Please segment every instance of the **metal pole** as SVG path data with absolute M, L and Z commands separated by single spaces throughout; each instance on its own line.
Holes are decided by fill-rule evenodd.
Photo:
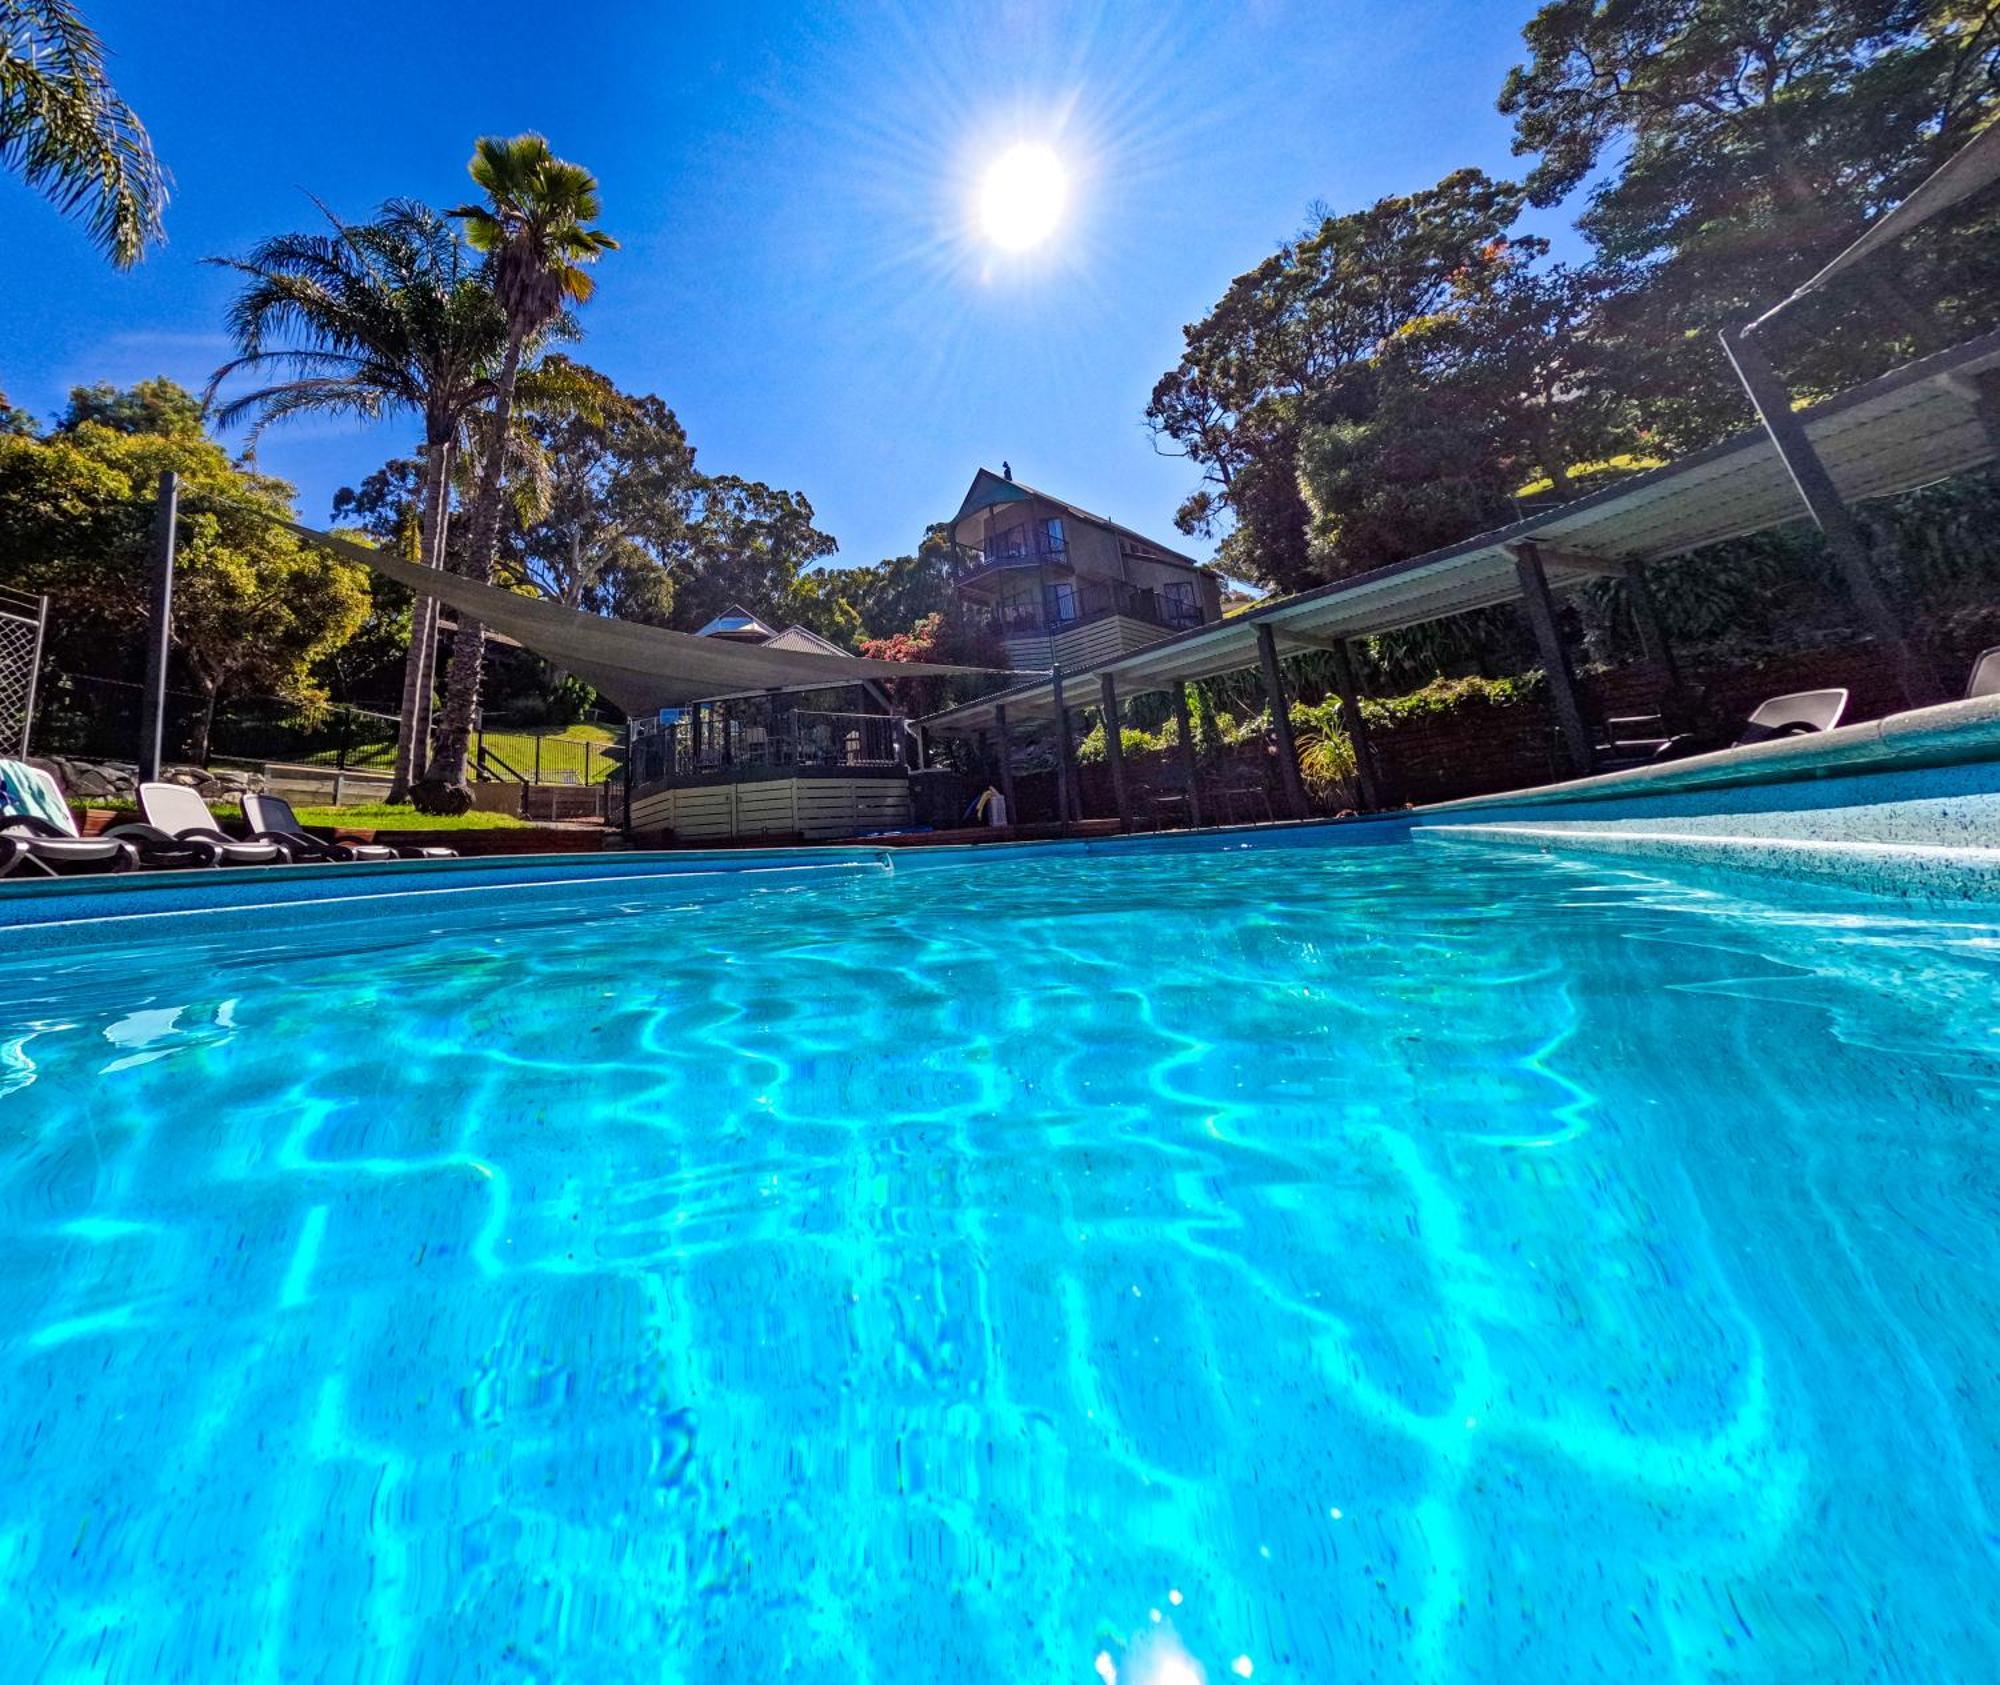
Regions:
M 1634 561 L 1628 565 L 1624 578 L 1645 661 L 1664 668 L 1671 689 L 1679 691 L 1682 681 L 1677 660 L 1660 618 L 1644 565 Z
M 153 569 L 150 617 L 137 775 L 142 782 L 155 781 L 160 777 L 164 728 L 166 683 L 171 640 L 178 488 L 178 475 L 170 469 L 159 474 L 153 536 Z
M 1721 341 L 1779 456 L 1840 569 L 1866 629 L 1886 646 L 1908 705 L 1926 706 L 1943 696 L 1929 661 L 1913 647 L 1873 573 L 1866 537 L 1813 446 L 1802 421 L 1791 406 L 1790 395 L 1761 348 L 1741 332 L 1723 330 Z
M 344 707 L 340 712 L 340 728 L 337 746 L 336 771 L 333 788 L 333 805 L 337 808 L 342 805 L 344 794 L 344 775 L 347 764 L 352 727 L 352 714 Z
M 538 787 L 542 782 L 542 762 L 543 734 L 537 733 L 534 738 L 533 781 Z M 628 723 L 628 748 L 629 746 L 629 721 Z M 586 776 L 585 783 L 589 782 Z
M 584 772 L 583 781 L 586 787 L 592 783 L 592 765 L 593 745 L 587 738 L 584 743 Z M 538 740 L 538 760 L 539 758 L 539 738 Z
M 1200 828 L 1203 822 L 1199 790 L 1199 769 L 1185 682 L 1176 682 L 1171 689 L 1175 708 L 1181 752 L 1187 780 L 1189 816 L 1192 827 Z
M 43 654 L 49 598 L 44 594 L 37 597 L 37 617 L 34 641 L 28 670 L 19 753 L 23 759 L 28 755 L 35 713 L 38 687 L 39 666 Z
M 1263 681 L 1272 714 L 1279 749 L 1281 786 L 1292 817 L 1300 821 L 1308 817 L 1308 809 L 1289 712 L 1289 706 L 1272 628 L 1268 622 L 1260 622 L 1256 628 Z
M 1511 546 L 1525 611 L 1540 650 L 1555 712 L 1575 773 L 1587 777 L 1595 771 L 1595 748 L 1578 696 L 1573 671 L 1537 544 L 1527 540 Z
M 1343 639 L 1336 639 L 1327 646 L 1342 707 L 1343 720 L 1354 754 L 1362 804 L 1370 810 L 1378 810 L 1387 805 L 1368 727 L 1363 713 L 1356 672 L 1349 644 Z
M 1110 770 L 1121 831 L 1131 832 L 1134 828 L 1122 752 L 1122 731 L 1115 679 L 1110 672 L 1100 674 L 1100 704 L 1105 733 L 1107 762 Z
M 1000 787 L 1007 811 L 1009 826 L 1020 823 L 1015 800 L 1012 761 L 1012 743 L 1005 704 L 999 704 L 995 711 Z

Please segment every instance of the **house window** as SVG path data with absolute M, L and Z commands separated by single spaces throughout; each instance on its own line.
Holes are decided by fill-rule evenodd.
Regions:
M 1027 530 L 1024 524 L 1017 524 L 1008 528 L 990 540 L 988 546 L 988 558 L 992 560 L 1020 558 L 1026 553 Z
M 1047 616 L 1052 625 L 1063 625 L 1075 620 L 1077 616 L 1075 587 L 1071 582 L 1053 582 L 1046 587 Z
M 1048 518 L 1041 522 L 1041 549 L 1044 554 L 1063 554 L 1066 550 L 1066 540 L 1062 518 Z
M 1195 583 L 1187 581 L 1171 581 L 1162 586 L 1163 603 L 1167 624 L 1176 627 L 1190 627 L 1201 624 L 1201 615 Z

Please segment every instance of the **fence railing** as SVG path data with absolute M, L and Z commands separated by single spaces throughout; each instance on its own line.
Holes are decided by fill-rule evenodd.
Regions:
M 36 710 L 39 671 L 47 617 L 47 599 L 0 587 L 0 752 L 25 755 Z
M 904 764 L 906 723 L 902 716 L 792 709 L 767 719 L 724 717 L 706 719 L 698 742 L 690 720 L 664 726 L 648 721 L 635 722 L 631 768 L 634 785 L 777 768 L 887 768 Z

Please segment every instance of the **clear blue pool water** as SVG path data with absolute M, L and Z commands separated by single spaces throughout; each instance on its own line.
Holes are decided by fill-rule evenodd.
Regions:
M 33 1681 L 976 1681 L 1967 1680 L 2000 1677 L 2000 917 L 1927 914 L 1767 881 L 1736 887 L 1468 850 L 1389 846 L 1098 856 L 407 900 L 357 916 L 171 920 L 112 949 L 48 950 L 0 966 L 0 1672 Z

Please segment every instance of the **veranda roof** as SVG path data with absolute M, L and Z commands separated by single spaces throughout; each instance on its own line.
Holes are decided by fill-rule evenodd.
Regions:
M 1257 627 L 1269 623 L 1282 653 L 1403 628 L 1520 598 L 1514 547 L 1530 540 L 1538 547 L 1550 584 L 1557 590 L 1592 577 L 1618 576 L 1632 563 L 1658 563 L 1698 547 L 1805 519 L 1807 511 L 1768 435 L 1761 428 L 1680 461 L 1455 545 L 1301 594 L 1266 600 L 1235 616 L 1171 637 L 1084 672 L 1065 673 L 1066 699 L 1072 707 L 1094 705 L 1099 674 L 1109 673 L 1125 696 L 1244 669 L 1258 662 Z M 1806 410 L 1806 430 L 1848 502 L 1908 491 L 1982 465 L 1996 457 L 1996 441 L 1983 416 L 1978 378 L 2000 372 L 2000 332 L 1936 353 Z M 1052 685 L 1042 678 L 930 716 L 924 724 L 944 733 L 980 731 L 994 724 L 996 706 L 1006 705 L 1010 724 L 1054 718 Z
M 705 637 L 589 614 L 411 563 L 405 559 L 293 523 L 286 523 L 301 539 L 353 561 L 414 592 L 428 594 L 584 679 L 622 711 L 639 715 L 720 695 L 779 689 L 822 688 L 917 677 L 972 675 L 1020 677 L 1018 672 L 927 663 L 884 661 Z

